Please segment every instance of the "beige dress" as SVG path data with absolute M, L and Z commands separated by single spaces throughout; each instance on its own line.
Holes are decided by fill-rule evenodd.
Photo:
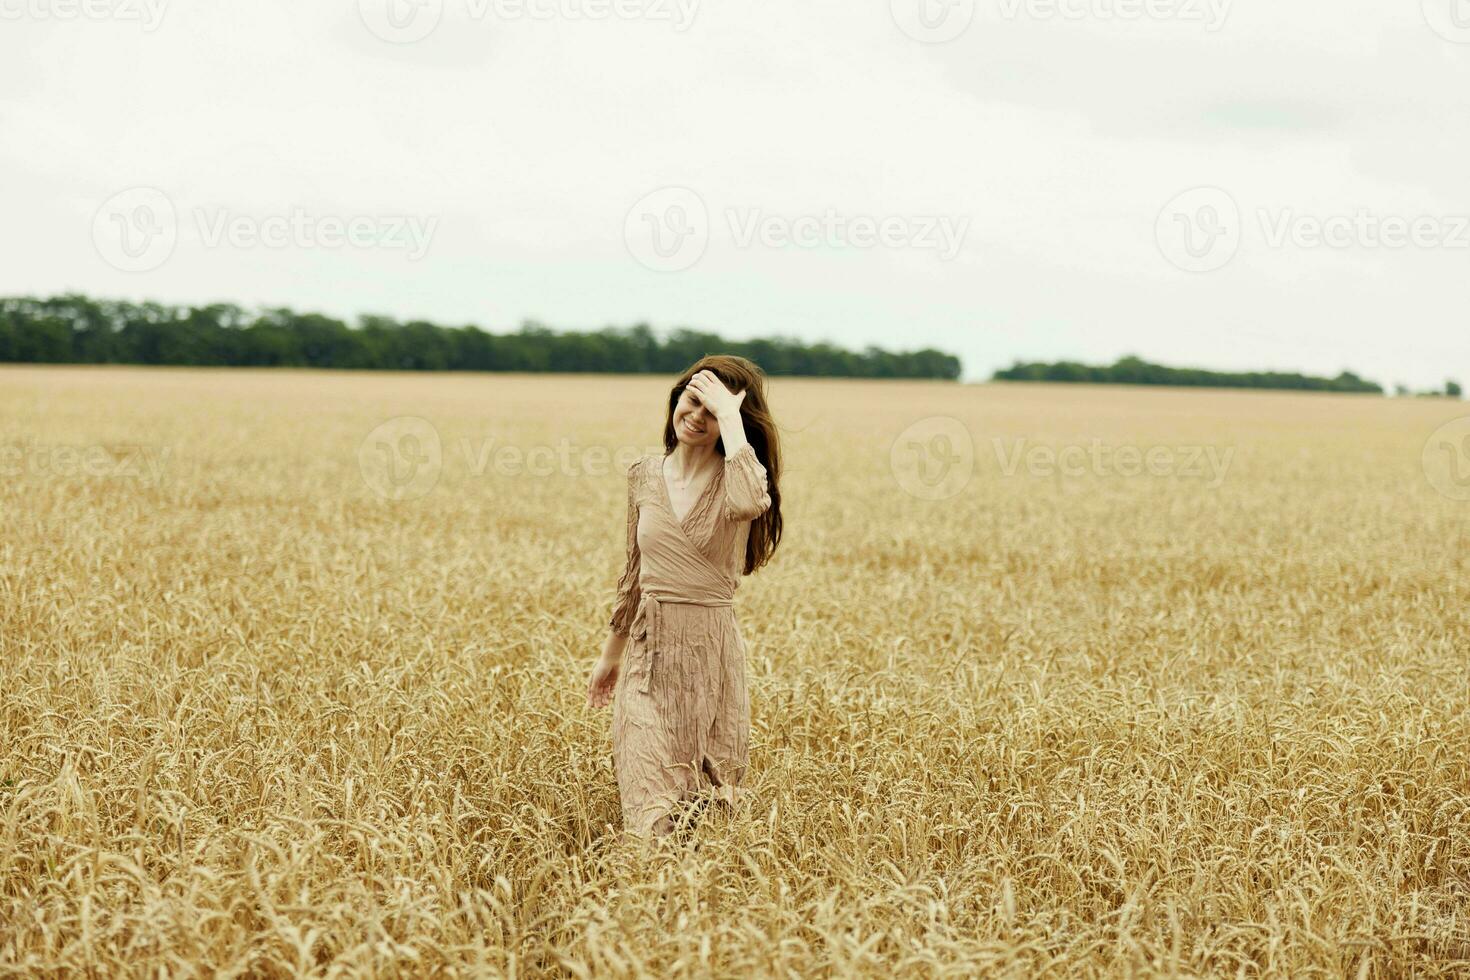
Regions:
M 647 837 L 661 817 L 676 810 L 678 803 L 705 792 L 734 807 L 748 760 L 749 718 L 744 641 L 734 615 L 733 596 L 741 577 L 751 521 L 770 507 L 767 473 L 748 442 L 725 460 L 682 521 L 675 518 L 662 471 L 663 456 L 648 454 L 635 461 L 628 470 L 627 562 L 617 588 L 610 628 L 629 638 L 613 698 L 611 725 L 613 758 L 626 832 Z

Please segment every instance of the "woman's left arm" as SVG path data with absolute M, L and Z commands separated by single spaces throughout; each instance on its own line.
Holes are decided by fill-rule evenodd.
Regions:
M 767 472 L 751 444 L 747 441 L 738 412 L 733 419 L 719 421 L 721 437 L 724 448 L 724 514 L 727 520 L 740 521 L 754 520 L 771 506 Z
M 725 414 L 716 416 L 725 457 L 728 458 L 734 455 L 744 446 L 749 445 L 743 426 L 743 420 L 738 406 Z
M 712 371 L 700 371 L 690 379 L 690 384 L 706 407 L 714 414 L 719 428 L 724 457 L 725 494 L 724 515 L 728 520 L 747 521 L 758 517 L 771 506 L 767 472 L 745 434 L 741 412 L 746 392 L 731 393 Z
M 744 431 L 741 410 L 746 392 L 732 393 L 712 371 L 702 370 L 693 375 L 688 384 L 700 401 L 715 417 L 719 428 L 724 454 L 727 459 L 733 456 L 744 446 L 748 444 Z

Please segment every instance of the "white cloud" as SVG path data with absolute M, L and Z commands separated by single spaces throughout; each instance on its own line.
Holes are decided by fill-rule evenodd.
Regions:
M 1470 379 L 1462 303 L 1464 251 L 1269 248 L 1255 219 L 1262 207 L 1324 217 L 1365 209 L 1406 215 L 1462 213 L 1470 50 L 1432 32 L 1416 3 L 1233 0 L 1215 31 L 1183 18 L 1056 17 L 1044 3 L 978 2 L 969 28 L 947 44 L 920 44 L 897 28 L 886 3 L 696 4 L 687 30 L 659 18 L 477 15 L 479 0 L 445 0 L 438 28 L 416 44 L 389 44 L 369 32 L 355 1 L 167 4 L 153 32 L 125 20 L 77 22 L 24 13 L 0 33 L 0 166 L 12 230 L 0 248 L 5 293 L 83 292 L 178 302 L 230 300 L 354 314 L 368 310 L 504 329 L 532 316 L 562 327 L 638 322 L 698 326 L 740 337 L 776 333 L 901 348 L 932 344 L 961 353 L 972 377 L 1019 358 L 1109 358 L 1128 351 L 1179 364 L 1357 371 L 1386 383 L 1439 384 L 1447 373 Z M 438 220 L 428 252 L 417 262 L 394 250 L 207 248 L 187 222 L 198 207 L 262 217 L 299 208 L 335 216 L 408 214 Z M 755 209 L 788 222 L 834 210 L 849 219 L 961 217 L 969 221 L 959 254 L 950 261 L 925 248 L 740 246 L 723 219 L 729 209 Z M 1153 239 L 1158 210 L 1179 191 L 1206 184 L 1227 189 L 1246 221 L 1238 255 L 1216 272 L 1191 275 L 1168 264 Z M 107 266 L 89 238 L 97 205 L 133 185 L 164 189 L 185 219 L 175 251 L 160 268 L 130 275 Z M 711 213 L 709 248 L 687 271 L 663 274 L 638 264 L 622 239 L 629 208 L 665 185 L 693 188 Z M 547 0 L 541 11 L 587 11 L 570 0 Z M 1067 10 L 1118 9 L 1076 0 Z

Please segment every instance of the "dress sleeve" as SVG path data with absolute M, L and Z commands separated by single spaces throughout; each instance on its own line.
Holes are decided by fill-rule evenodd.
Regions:
M 724 515 L 728 521 L 750 521 L 764 513 L 771 505 L 767 472 L 758 457 L 753 446 L 747 442 L 738 451 L 724 458 L 724 484 L 725 490 Z
M 641 460 L 630 465 L 628 473 L 626 532 L 626 564 L 618 583 L 610 623 L 613 632 L 624 637 L 630 635 L 632 622 L 640 600 L 640 557 L 637 540 L 638 508 L 635 491 L 637 476 Z

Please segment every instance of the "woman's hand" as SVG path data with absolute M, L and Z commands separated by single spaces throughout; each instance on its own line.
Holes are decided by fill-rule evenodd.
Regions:
M 593 708 L 605 707 L 611 702 L 620 671 L 621 662 L 620 658 L 611 658 L 605 652 L 594 665 L 589 684 L 587 706 Z
M 713 414 L 723 427 L 729 421 L 738 420 L 741 406 L 745 398 L 746 392 L 742 391 L 737 394 L 731 393 L 717 375 L 708 369 L 697 372 L 688 383 L 688 387 L 692 389 L 707 409 Z

